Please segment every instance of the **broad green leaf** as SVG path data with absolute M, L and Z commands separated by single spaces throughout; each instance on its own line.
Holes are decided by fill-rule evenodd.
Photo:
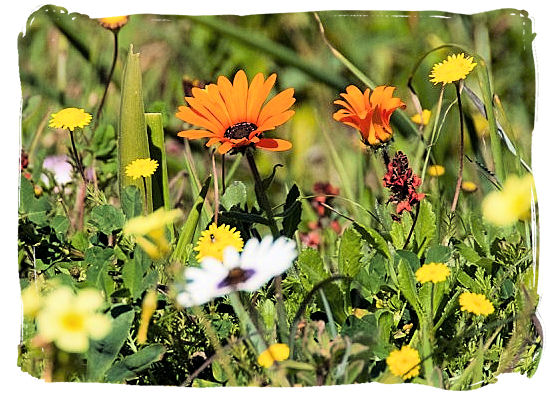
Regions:
M 114 289 L 114 282 L 112 278 L 108 273 L 108 270 L 111 265 L 111 258 L 113 257 L 114 253 L 113 249 L 109 248 L 104 249 L 97 246 L 93 246 L 85 251 L 84 261 L 90 265 L 87 272 L 87 281 L 98 289 L 104 291 L 106 296 L 109 296 Z
M 464 271 L 460 271 L 457 276 L 457 279 L 460 284 L 470 291 L 475 292 L 480 292 L 481 290 L 478 284 L 466 273 Z
M 51 205 L 45 196 L 41 196 L 40 198 L 35 198 L 34 189 L 30 181 L 25 178 L 26 177 L 21 176 L 20 191 L 20 202 L 19 211 L 24 215 L 32 222 L 39 226 L 43 226 L 48 224 L 47 216 L 47 212 L 51 209 Z
M 151 261 L 148 256 L 144 253 L 140 247 L 137 247 L 134 254 L 134 258 L 124 263 L 122 271 L 122 277 L 124 285 L 129 289 L 131 296 L 135 299 L 139 298 L 143 292 L 151 285 L 151 280 L 156 278 L 156 272 L 147 272 L 151 264 Z M 147 277 L 153 273 L 153 277 Z
M 470 263 L 473 263 L 478 260 L 482 257 L 472 248 L 463 243 L 459 243 L 455 246 L 461 256 L 465 259 Z
M 420 261 L 417 255 L 414 253 L 410 251 L 404 250 L 398 250 L 397 253 L 399 256 L 407 261 L 413 273 L 415 273 L 420 267 Z
M 302 282 L 307 291 L 311 290 L 313 286 L 330 276 L 326 270 L 320 253 L 314 249 L 307 248 L 303 250 L 298 257 L 296 264 L 301 273 L 303 278 Z
M 421 319 L 423 311 L 420 305 L 420 302 L 416 288 L 416 280 L 410 265 L 407 260 L 401 258 L 398 264 L 398 276 L 399 289 L 407 300 L 415 310 Z
M 161 359 L 165 351 L 164 345 L 159 344 L 154 344 L 145 347 L 133 354 L 124 358 L 120 361 L 115 363 L 105 374 L 105 381 L 112 383 L 121 383 L 129 379 L 136 377 L 138 373 L 150 367 L 151 364 Z
M 142 196 L 140 191 L 135 185 L 131 185 L 124 188 L 122 192 L 121 203 L 123 211 L 125 215 L 128 219 L 141 215 L 143 206 L 142 200 Z
M 128 336 L 134 317 L 134 311 L 131 309 L 128 310 L 116 316 L 112 322 L 112 327 L 110 333 L 103 339 L 96 341 L 91 341 L 87 356 L 87 381 L 103 381 L 105 373 L 109 368 L 119 354 L 120 351 Z
M 71 238 L 71 245 L 76 249 L 80 251 L 84 251 L 89 248 L 90 242 L 89 244 L 88 234 L 84 231 L 77 231 Z
M 123 211 L 111 205 L 100 205 L 93 208 L 90 215 L 90 220 L 98 229 L 98 230 L 107 235 L 109 235 L 116 230 L 120 230 L 124 225 L 125 221 L 125 217 Z
M 362 226 L 355 222 L 353 227 L 369 245 L 372 248 L 376 250 L 385 256 L 389 259 L 392 259 L 391 254 L 388 247 L 387 242 L 377 231 L 371 228 L 366 228 Z
M 415 229 L 414 230 L 416 242 L 418 246 L 418 255 L 421 256 L 424 250 L 429 247 L 436 234 L 436 217 L 429 202 L 425 199 L 423 199 L 420 204 L 419 212 Z
M 450 259 L 452 251 L 449 247 L 442 245 L 435 245 L 427 250 L 425 264 L 433 262 L 440 263 L 445 263 Z
M 64 216 L 60 215 L 56 215 L 51 221 L 50 225 L 54 230 L 58 236 L 62 237 L 62 239 L 64 238 L 66 234 L 70 224 L 68 218 Z
M 392 222 L 392 226 L 390 231 L 390 235 L 392 239 L 393 246 L 397 249 L 402 249 L 405 243 L 410 231 L 412 224 L 412 220 L 410 215 L 403 215 L 400 222 L 394 221 Z M 414 241 L 414 231 L 409 242 L 411 245 Z
M 244 183 L 240 181 L 235 181 L 227 187 L 225 192 L 220 199 L 220 201 L 224 208 L 228 211 L 234 206 L 242 207 L 242 204 L 246 203 L 247 199 L 247 194 L 246 187 Z
M 340 274 L 355 278 L 361 267 L 361 262 L 360 262 L 362 255 L 363 242 L 359 233 L 351 227 L 350 227 L 345 230 L 340 243 L 338 259 L 338 267 Z

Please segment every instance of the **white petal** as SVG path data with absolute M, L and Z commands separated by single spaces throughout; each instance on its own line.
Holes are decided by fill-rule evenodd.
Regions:
M 238 267 L 240 264 L 240 255 L 237 250 L 233 247 L 229 246 L 224 249 L 223 256 L 224 254 L 223 261 L 223 265 L 229 270 L 233 268 Z

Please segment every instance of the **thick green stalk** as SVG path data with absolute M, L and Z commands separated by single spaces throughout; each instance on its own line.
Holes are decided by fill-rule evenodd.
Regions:
M 229 294 L 229 299 L 234 310 L 241 324 L 242 336 L 248 336 L 256 352 L 258 357 L 267 347 L 265 342 L 259 331 L 253 322 L 243 306 L 239 298 L 239 294 L 237 292 L 233 292 Z
M 164 134 L 162 117 L 162 113 L 145 113 L 145 117 L 147 128 L 150 157 L 158 162 L 160 168 L 152 176 L 152 186 L 153 210 L 163 207 L 168 210 L 171 208 L 170 201 L 168 176 L 166 154 L 164 142 Z
M 136 159 L 150 158 L 146 127 L 142 91 L 142 80 L 139 57 L 139 53 L 133 53 L 133 47 L 131 44 L 123 73 L 121 92 L 121 100 L 120 115 L 118 135 L 118 160 L 119 166 L 118 171 L 119 191 L 121 196 L 124 188 L 130 185 L 134 185 L 141 190 L 144 200 L 147 199 L 147 206 L 152 208 L 151 179 L 147 178 L 147 195 L 145 195 L 144 187 L 140 179 L 133 180 L 132 178 L 125 175 L 126 166 Z

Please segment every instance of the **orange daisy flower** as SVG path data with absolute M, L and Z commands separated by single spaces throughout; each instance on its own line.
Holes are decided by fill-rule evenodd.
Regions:
M 346 93 L 340 93 L 345 100 L 337 100 L 333 103 L 344 107 L 332 115 L 334 119 L 356 129 L 361 133 L 363 141 L 366 145 L 377 146 L 389 140 L 392 136 L 393 132 L 389 123 L 390 117 L 397 108 L 405 108 L 406 106 L 400 98 L 392 97 L 395 87 L 387 86 L 379 86 L 374 89 L 371 95 L 371 90 L 367 88 L 363 94 L 355 85 L 351 85 L 346 88 Z
M 235 76 L 232 84 L 224 75 L 219 77 L 216 84 L 208 84 L 203 90 L 196 87 L 192 89 L 192 97 L 184 97 L 189 106 L 180 106 L 175 117 L 200 128 L 178 132 L 178 136 L 190 139 L 210 138 L 206 145 L 211 146 L 219 142 L 218 153 L 224 154 L 233 149 L 252 145 L 263 149 L 275 151 L 282 151 L 290 149 L 292 145 L 289 141 L 269 138 L 260 138 L 263 132 L 274 129 L 287 121 L 294 115 L 294 111 L 289 109 L 295 101 L 293 88 L 286 89 L 265 103 L 268 96 L 276 80 L 276 74 L 272 74 L 264 82 L 264 76 L 260 73 L 255 76 L 249 86 L 246 74 L 243 70 L 239 70 Z

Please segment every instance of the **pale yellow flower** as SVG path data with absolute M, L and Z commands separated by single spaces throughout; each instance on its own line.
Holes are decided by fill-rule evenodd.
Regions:
M 265 368 L 271 367 L 275 361 L 283 361 L 289 358 L 290 350 L 288 345 L 281 343 L 278 343 L 271 345 L 264 351 L 259 355 L 258 360 L 258 364 Z
M 32 283 L 23 290 L 22 289 L 21 295 L 23 306 L 23 316 L 30 318 L 35 318 L 42 306 L 42 301 L 39 288 L 36 283 Z
M 46 296 L 43 307 L 36 318 L 38 333 L 41 338 L 49 342 L 54 342 L 59 349 L 69 352 L 80 353 L 88 351 L 90 339 L 98 340 L 106 336 L 111 328 L 111 320 L 104 314 L 96 312 L 103 304 L 103 298 L 98 290 L 88 288 L 81 290 L 75 295 L 69 287 L 61 286 Z
M 427 171 L 428 175 L 432 176 L 433 177 L 437 177 L 441 176 L 445 174 L 445 167 L 441 165 L 432 165 L 428 167 Z
M 427 125 L 429 122 L 431 115 L 431 111 L 426 109 L 424 109 L 421 116 L 419 113 L 414 114 L 411 118 L 412 121 L 417 124 Z
M 478 187 L 477 184 L 471 181 L 463 181 L 461 185 L 462 190 L 469 193 L 473 193 L 473 192 L 477 191 Z
M 482 209 L 484 218 L 489 222 L 495 225 L 502 227 L 512 225 L 519 220 L 525 220 L 529 219 L 531 211 L 532 203 L 536 201 L 536 197 L 533 177 L 529 174 L 520 178 L 514 175 L 508 177 L 501 190 L 492 192 L 482 201 Z

